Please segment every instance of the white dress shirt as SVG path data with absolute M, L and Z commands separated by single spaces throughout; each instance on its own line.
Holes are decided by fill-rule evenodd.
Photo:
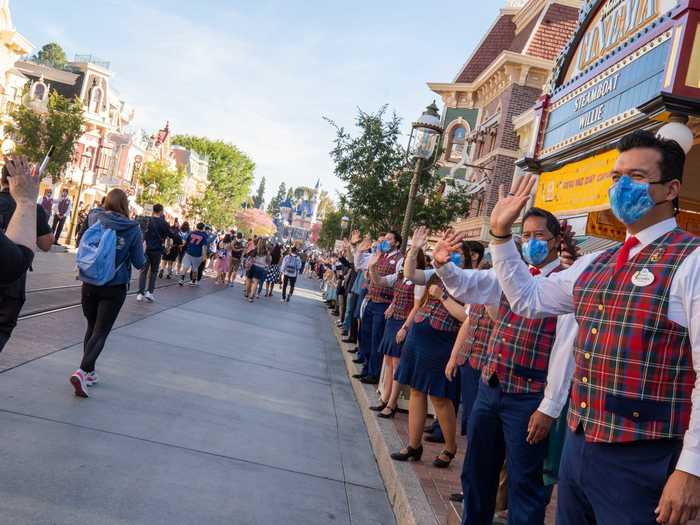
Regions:
M 585 269 L 598 257 L 599 253 L 586 255 L 580 258 L 568 269 L 551 275 L 544 279 L 533 279 L 521 258 L 514 243 L 510 241 L 502 244 L 491 244 L 491 250 L 495 271 L 514 312 L 526 317 L 543 317 L 574 312 L 573 295 L 574 285 Z M 672 280 L 669 294 L 668 319 L 688 329 L 696 380 L 691 397 L 692 407 L 689 427 L 684 438 L 683 449 L 676 468 L 700 477 L 700 249 L 696 249 L 680 264 Z M 676 219 L 672 218 L 656 224 L 635 235 L 640 242 L 630 252 L 630 259 L 639 254 L 646 246 L 677 227 Z
M 575 367 L 573 347 L 579 326 L 572 314 L 558 316 L 556 333 L 550 356 L 544 397 L 539 406 L 539 411 L 553 418 L 558 418 L 569 396 L 569 390 Z M 468 304 L 499 305 L 504 291 L 501 286 L 494 270 L 462 270 L 452 263 L 448 263 L 437 270 L 437 271 L 449 293 L 455 298 Z M 542 273 L 534 278 L 538 280 L 556 269 L 560 264 L 557 259 L 540 269 Z M 531 277 L 527 265 L 518 257 L 528 276 Z

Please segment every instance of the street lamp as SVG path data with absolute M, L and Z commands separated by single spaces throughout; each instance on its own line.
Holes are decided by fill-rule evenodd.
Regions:
M 81 160 L 83 167 L 79 184 L 78 191 L 77 200 L 76 198 L 77 203 L 81 203 L 81 197 L 84 181 L 85 175 L 87 170 L 90 166 L 90 162 L 92 155 L 89 150 L 82 154 Z M 78 211 L 77 206 L 74 206 L 71 214 L 71 218 L 67 241 L 68 239 L 68 244 L 72 243 L 74 229 L 75 227 L 75 222 Z
M 434 100 L 426 109 L 418 120 L 412 124 L 412 129 L 407 150 L 407 154 L 415 159 L 415 168 L 411 183 L 402 229 L 402 251 L 406 248 L 410 226 L 413 216 L 414 206 L 421 172 L 425 163 L 433 157 L 437 143 L 443 132 L 440 116 Z
M 349 222 L 349 218 L 347 215 L 343 215 L 341 219 L 341 231 L 343 232 L 348 228 Z

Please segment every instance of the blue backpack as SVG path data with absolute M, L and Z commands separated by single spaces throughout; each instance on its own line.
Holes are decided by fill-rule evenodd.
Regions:
M 76 258 L 77 264 L 80 270 L 81 278 L 84 282 L 98 286 L 102 286 L 113 279 L 119 267 L 116 267 L 116 252 L 117 238 L 114 230 L 106 227 L 105 228 L 99 220 L 89 228 L 88 228 L 81 239 Z

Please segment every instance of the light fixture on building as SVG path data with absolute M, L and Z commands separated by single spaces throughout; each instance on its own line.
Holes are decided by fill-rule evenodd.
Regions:
M 439 138 L 443 132 L 440 116 L 434 100 L 422 114 L 417 121 L 412 124 L 412 130 L 408 150 L 409 154 L 418 159 L 426 160 L 432 157 Z
M 669 140 L 673 140 L 677 142 L 687 155 L 692 147 L 694 141 L 694 137 L 693 133 L 686 124 L 688 120 L 687 116 L 678 114 L 672 114 L 669 118 L 668 122 L 658 130 L 657 137 Z
M 347 215 L 343 215 L 341 219 L 341 230 L 344 231 L 346 230 L 349 224 L 349 218 Z

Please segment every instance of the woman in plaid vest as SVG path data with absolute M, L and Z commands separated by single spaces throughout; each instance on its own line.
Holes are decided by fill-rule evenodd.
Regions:
M 560 470 L 557 524 L 642 523 L 683 524 L 696 517 L 700 508 L 700 258 L 700 240 L 679 229 L 674 216 L 680 192 L 685 153 L 676 142 L 657 138 L 648 131 L 637 131 L 621 139 L 609 194 L 612 212 L 627 226 L 627 239 L 621 248 L 582 257 L 568 269 L 544 279 L 533 280 L 518 257 L 510 237 L 511 226 L 528 200 L 535 180 L 525 176 L 507 197 L 501 197 L 491 216 L 495 270 L 507 296 L 517 313 L 531 317 L 575 313 L 580 329 L 574 345 L 575 364 L 568 421 L 569 427 Z
M 508 493 L 509 521 L 513 523 L 543 524 L 547 501 L 543 480 L 543 465 L 547 450 L 546 438 L 553 421 L 559 416 L 568 396 L 570 379 L 565 373 L 549 365 L 558 355 L 571 362 L 571 349 L 578 328 L 572 315 L 535 320 L 523 318 L 511 310 L 494 270 L 479 271 L 458 269 L 448 262 L 455 240 L 447 236 L 434 248 L 434 258 L 438 273 L 451 295 L 467 303 L 497 306 L 498 312 L 481 366 L 481 379 L 467 429 L 468 447 L 462 473 L 465 511 L 463 524 L 490 524 L 493 520 L 500 469 L 505 460 L 508 473 Z M 530 264 L 529 272 L 539 277 L 560 271 L 558 252 L 562 237 L 559 221 L 549 212 L 534 208 L 523 217 L 523 256 Z
M 384 357 L 384 397 L 380 399 L 380 404 L 369 409 L 379 412 L 378 417 L 383 418 L 393 418 L 396 412 L 398 398 L 401 386 L 394 377 L 400 361 L 403 343 L 412 324 L 425 288 L 424 286 L 417 285 L 404 277 L 402 268 L 398 274 L 384 277 L 377 277 L 375 269 L 376 265 L 370 262 L 369 271 L 371 279 L 386 285 L 393 285 L 394 292 L 392 302 L 385 313 L 386 323 L 379 350 Z M 419 252 L 417 265 L 420 269 L 425 269 L 425 257 L 422 251 Z

